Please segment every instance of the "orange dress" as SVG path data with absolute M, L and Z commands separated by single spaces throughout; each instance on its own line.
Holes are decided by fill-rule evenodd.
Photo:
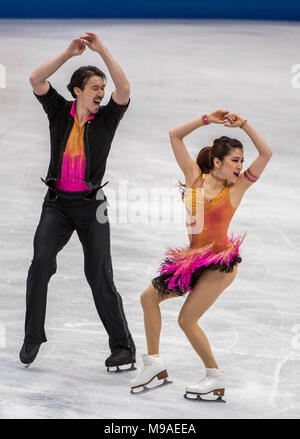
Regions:
M 216 197 L 209 201 L 204 199 L 203 186 L 205 175 L 198 177 L 190 189 L 185 190 L 185 201 L 188 217 L 188 228 L 190 241 L 190 245 L 186 247 L 173 249 L 169 248 L 166 253 L 165 258 L 159 269 L 159 276 L 153 279 L 152 283 L 157 290 L 163 295 L 175 292 L 180 295 L 191 292 L 199 277 L 206 269 L 214 270 L 217 269 L 224 272 L 231 272 L 236 263 L 241 263 L 241 258 L 239 252 L 239 248 L 245 236 L 232 234 L 228 238 L 228 229 L 232 218 L 236 210 L 231 204 L 229 186 L 225 186 Z

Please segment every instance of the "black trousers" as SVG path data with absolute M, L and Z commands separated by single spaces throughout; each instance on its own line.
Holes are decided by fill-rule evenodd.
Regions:
M 109 346 L 111 351 L 121 348 L 127 348 L 135 352 L 134 342 L 128 328 L 121 297 L 114 284 L 110 248 L 110 228 L 108 220 L 103 223 L 99 222 L 96 216 L 96 210 L 106 213 L 106 199 L 102 191 L 102 200 L 96 199 L 96 192 L 88 193 L 87 197 L 79 196 L 72 198 L 61 195 L 70 193 L 49 189 L 44 199 L 41 216 L 34 238 L 34 255 L 28 273 L 26 299 L 25 341 L 34 344 L 39 344 L 47 341 L 44 327 L 45 321 L 48 283 L 51 277 L 56 271 L 56 256 L 69 240 L 75 229 L 83 247 L 84 257 L 84 272 L 91 289 L 98 314 L 109 336 Z

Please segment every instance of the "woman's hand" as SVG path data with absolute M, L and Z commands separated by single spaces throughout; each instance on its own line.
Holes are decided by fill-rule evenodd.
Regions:
M 74 38 L 66 50 L 67 54 L 71 57 L 73 56 L 77 56 L 82 54 L 86 48 L 86 42 L 83 40 L 79 38 Z
M 207 118 L 209 123 L 223 124 L 228 121 L 227 120 L 226 118 L 229 113 L 229 111 L 227 110 L 217 110 L 207 115 Z
M 223 126 L 230 127 L 240 127 L 245 120 L 245 119 L 238 115 L 234 113 L 231 113 L 226 116 L 227 123 Z

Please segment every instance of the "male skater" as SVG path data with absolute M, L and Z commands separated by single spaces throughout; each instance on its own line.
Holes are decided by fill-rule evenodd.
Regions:
M 35 95 L 48 116 L 51 142 L 51 158 L 45 183 L 48 188 L 43 204 L 41 216 L 34 239 L 34 256 L 28 273 L 26 299 L 25 338 L 20 354 L 20 359 L 26 366 L 34 361 L 42 343 L 47 341 L 44 328 L 46 308 L 47 289 L 50 278 L 56 271 L 56 256 L 69 240 L 75 229 L 83 247 L 85 276 L 92 290 L 94 300 L 98 314 L 109 336 L 110 357 L 104 362 L 107 368 L 125 365 L 135 363 L 135 346 L 126 321 L 121 298 L 114 285 L 110 251 L 109 221 L 98 221 L 96 217 L 96 209 L 106 201 L 101 185 L 112 140 L 118 125 L 129 105 L 130 86 L 124 73 L 97 35 L 87 31 L 84 36 L 73 40 L 65 51 L 41 65 L 29 77 Z M 67 60 L 84 52 L 87 46 L 100 55 L 107 67 L 115 86 L 115 90 L 106 106 L 99 106 L 105 94 L 106 75 L 96 67 L 92 66 L 81 67 L 73 73 L 68 89 L 76 101 L 66 101 L 46 80 L 62 66 Z

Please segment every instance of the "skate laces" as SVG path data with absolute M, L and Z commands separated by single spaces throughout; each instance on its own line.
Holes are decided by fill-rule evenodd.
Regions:
M 209 378 L 208 377 L 204 377 L 204 378 L 200 380 L 199 384 L 205 384 L 209 383 Z
M 145 364 L 140 370 L 139 368 L 139 375 L 143 374 L 143 373 L 145 370 L 145 366 L 146 368 Z

